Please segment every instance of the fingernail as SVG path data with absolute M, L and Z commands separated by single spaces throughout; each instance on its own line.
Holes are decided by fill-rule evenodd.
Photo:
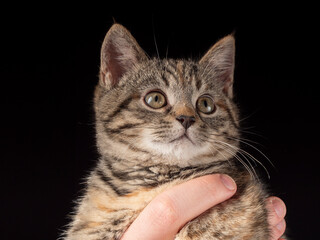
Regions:
M 285 221 L 283 220 L 278 224 L 277 223 L 276 228 L 280 231 L 282 231 L 285 226 Z
M 279 218 L 283 217 L 283 215 L 284 211 L 283 206 L 281 202 L 275 199 L 273 199 L 272 202 L 273 207 L 278 217 L 281 217 Z
M 220 177 L 221 181 L 224 185 L 225 187 L 231 191 L 235 190 L 236 188 L 236 184 L 234 180 L 230 177 L 227 175 L 221 174 Z

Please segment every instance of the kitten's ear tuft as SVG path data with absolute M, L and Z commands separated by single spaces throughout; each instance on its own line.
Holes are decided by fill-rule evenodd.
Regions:
M 123 75 L 128 71 L 141 62 L 147 59 L 147 56 L 130 33 L 126 28 L 119 24 L 114 24 L 110 29 L 107 34 L 102 45 L 101 54 L 100 77 L 100 83 L 104 88 L 110 89 L 117 86 Z
M 202 65 L 205 72 L 205 74 L 210 74 L 214 75 L 214 79 L 221 82 L 223 85 L 223 91 L 228 97 L 233 98 L 233 89 L 232 91 L 233 85 L 234 66 L 235 58 L 235 40 L 233 35 L 229 35 L 218 41 L 213 47 L 212 46 L 209 50 L 203 57 L 198 64 Z

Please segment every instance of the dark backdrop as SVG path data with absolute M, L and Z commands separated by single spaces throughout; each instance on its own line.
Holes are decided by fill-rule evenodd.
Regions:
M 100 47 L 106 32 L 115 20 L 128 28 L 146 52 L 153 57 L 157 55 L 155 40 L 161 57 L 186 58 L 199 59 L 215 41 L 227 34 L 235 32 L 237 48 L 235 79 L 236 101 L 242 106 L 243 127 L 256 135 L 247 133 L 246 137 L 261 144 L 256 146 L 268 156 L 274 164 L 275 169 L 254 149 L 249 150 L 262 161 L 269 171 L 271 179 L 265 179 L 270 185 L 270 191 L 284 200 L 288 207 L 287 224 L 292 239 L 313 239 L 318 231 L 319 219 L 319 172 L 318 167 L 319 153 L 319 115 L 318 76 L 316 72 L 318 65 L 318 32 L 313 6 L 277 6 L 258 5 L 238 6 L 208 6 L 194 3 L 189 9 L 176 8 L 168 10 L 168 4 L 158 4 L 147 10 L 124 12 L 122 8 L 107 6 L 90 7 L 85 5 L 72 7 L 48 5 L 14 6 L 2 9 L 1 24 L 1 150 L 1 226 L 3 239 L 56 239 L 68 223 L 67 215 L 74 205 L 73 201 L 81 192 L 85 177 L 94 165 L 97 155 L 94 140 L 92 101 L 93 91 L 98 77 Z

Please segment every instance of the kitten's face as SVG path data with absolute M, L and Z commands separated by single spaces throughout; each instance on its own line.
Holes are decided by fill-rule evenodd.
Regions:
M 95 100 L 97 123 L 98 146 L 102 154 L 116 151 L 119 156 L 135 152 L 142 157 L 150 153 L 154 161 L 165 161 L 165 163 L 183 166 L 202 164 L 210 161 L 227 159 L 236 152 L 238 132 L 237 128 L 238 122 L 237 109 L 231 100 L 232 94 L 231 84 L 232 80 L 228 79 L 229 75 L 216 67 L 215 72 L 210 68 L 209 64 L 218 64 L 220 60 L 215 59 L 215 63 L 209 62 L 210 52 L 198 63 L 189 61 L 161 60 L 145 60 L 132 64 L 128 71 L 120 74 L 120 80 L 113 86 L 105 88 L 102 84 L 98 87 Z M 113 70 L 109 63 L 109 72 L 101 76 L 102 81 L 109 81 L 123 69 Z M 133 49 L 127 49 L 125 55 Z M 117 57 L 122 53 L 116 53 Z

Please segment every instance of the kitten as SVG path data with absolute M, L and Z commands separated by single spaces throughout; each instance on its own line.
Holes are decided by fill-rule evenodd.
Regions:
M 176 239 L 270 239 L 270 234 L 265 203 L 267 195 L 262 185 L 252 176 L 252 172 L 236 163 L 241 160 L 243 152 L 239 148 L 239 129 L 238 110 L 233 100 L 233 82 L 235 43 L 233 36 L 229 35 L 216 43 L 203 57 L 199 62 L 189 60 L 149 59 L 133 37 L 122 25 L 114 24 L 108 32 L 103 42 L 101 56 L 100 81 L 95 91 L 94 105 L 96 117 L 96 136 L 98 149 L 101 155 L 97 165 L 88 178 L 84 196 L 80 200 L 77 209 L 66 235 L 65 240 L 84 239 L 88 240 L 119 239 L 147 204 L 156 196 L 167 188 L 199 176 L 214 173 L 228 174 L 236 181 L 238 189 L 236 195 L 229 200 L 211 209 L 185 225 L 177 234 Z

